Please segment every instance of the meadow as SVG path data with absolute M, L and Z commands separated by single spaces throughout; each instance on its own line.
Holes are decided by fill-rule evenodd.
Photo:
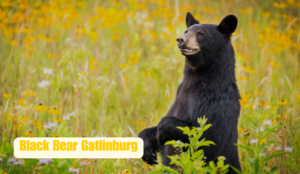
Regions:
M 234 0 L 220 1 L 198 0 L 103 0 L 85 1 L 63 0 L 0 0 L 0 159 L 0 174 L 17 173 L 116 173 L 120 174 L 141 173 L 150 173 L 162 166 L 149 166 L 140 159 L 16 159 L 13 155 L 13 140 L 18 137 L 135 137 L 142 129 L 156 125 L 167 112 L 175 98 L 177 88 L 183 77 L 184 58 L 176 46 L 176 37 L 183 35 L 186 28 L 185 15 L 189 11 L 202 23 L 218 24 L 225 15 L 230 14 L 237 15 L 239 22 L 237 30 L 231 38 L 236 54 L 236 73 L 238 86 L 240 90 L 242 109 L 239 121 L 239 155 L 243 173 L 300 173 L 300 55 L 300 2 L 295 0 L 238 1 Z

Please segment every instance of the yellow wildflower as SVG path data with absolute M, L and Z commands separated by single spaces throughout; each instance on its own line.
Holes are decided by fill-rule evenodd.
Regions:
M 271 125 L 273 125 L 277 123 L 277 121 L 276 120 L 272 120 L 271 123 Z
M 55 53 L 50 53 L 52 54 L 48 54 L 48 57 L 52 59 L 53 59 L 57 56 L 56 55 Z
M 144 165 L 143 168 L 148 169 L 153 169 L 153 167 L 149 165 Z
M 61 122 L 64 121 L 60 118 L 53 118 L 53 121 L 56 122 Z
M 248 14 L 252 12 L 252 9 L 250 8 L 245 8 L 241 10 L 241 13 L 244 14 Z
M 240 127 L 239 129 L 238 127 L 238 131 L 243 132 L 245 131 L 245 129 Z
M 96 65 L 95 67 L 96 60 L 97 59 L 93 58 L 89 60 L 88 65 L 90 70 L 92 71 L 96 71 L 97 69 Z
M 31 137 L 35 136 L 35 134 L 31 132 L 24 132 L 23 135 L 26 136 Z
M 270 13 L 268 12 L 263 12 L 262 15 L 263 17 L 268 18 L 270 15 Z
M 12 40 L 11 43 L 12 48 L 13 47 L 19 44 L 18 43 L 16 40 Z
M 29 118 L 27 117 L 23 117 L 19 118 L 19 121 L 24 122 L 28 122 L 29 120 Z
M 84 76 L 87 76 L 87 73 L 83 71 L 80 73 Z
M 43 125 L 40 123 L 39 123 L 35 126 L 37 126 L 38 130 L 40 130 L 44 129 Z
M 284 100 L 276 102 L 279 104 L 277 105 L 285 105 L 289 102 L 287 100 Z
M 262 91 L 254 91 L 254 94 L 259 95 L 263 94 L 260 92 Z
M 145 125 L 145 123 L 137 120 L 136 119 L 135 123 L 141 125 Z
M 121 64 L 118 66 L 122 69 L 126 68 L 127 66 L 128 68 L 128 64 L 126 63 L 122 64 Z
M 237 76 L 237 78 L 236 76 L 237 80 L 241 80 L 248 81 L 248 77 L 244 76 Z
M 282 115 L 278 114 L 277 116 L 278 118 L 282 118 Z
M 49 114 L 60 115 L 61 113 L 61 112 L 55 108 L 51 109 L 50 108 L 48 112 Z
M 273 2 L 273 6 L 279 8 L 286 8 L 287 4 L 283 2 L 281 3 L 277 2 Z
M 278 26 L 279 24 L 279 22 L 274 20 L 271 20 L 270 24 L 274 26 Z
M 119 35 L 113 35 L 112 38 L 113 41 L 117 41 L 120 37 Z
M 20 124 L 14 124 L 13 126 L 13 130 L 21 130 L 19 129 L 23 126 Z
M 36 112 L 47 111 L 47 107 L 43 105 L 40 103 L 39 105 L 35 107 L 35 110 Z
M 150 72 L 148 71 L 142 71 L 142 75 L 143 74 L 147 76 L 151 75 L 150 74 Z
M 280 63 L 278 63 L 274 61 L 269 61 L 268 64 L 269 64 L 273 67 L 280 67 Z
M 23 98 L 21 100 L 20 98 L 17 102 L 18 105 L 19 103 L 19 105 L 25 102 L 27 100 Z
M 35 92 L 31 90 L 26 90 L 28 91 L 24 91 L 23 95 L 26 96 L 35 96 Z
M 258 140 L 262 143 L 266 143 L 266 139 L 264 138 L 265 139 L 260 139 Z
M 132 174 L 127 170 L 129 169 L 126 169 L 122 171 L 121 174 Z
M 7 120 L 10 121 L 16 121 L 18 119 L 14 117 L 7 117 Z
M 6 98 L 11 98 L 12 96 L 12 94 L 5 93 L 4 95 L 3 93 L 3 97 Z
M 253 22 L 250 22 L 248 25 L 251 27 L 257 27 L 257 23 Z

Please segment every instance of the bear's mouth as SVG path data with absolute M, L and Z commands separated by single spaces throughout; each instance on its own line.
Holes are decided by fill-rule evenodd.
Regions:
M 201 50 L 197 48 L 191 49 L 185 48 L 186 49 L 181 49 L 180 48 L 181 54 L 186 55 L 193 55 L 200 51 Z

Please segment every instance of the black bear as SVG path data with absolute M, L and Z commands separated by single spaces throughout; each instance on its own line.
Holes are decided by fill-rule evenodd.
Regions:
M 177 89 L 177 95 L 175 101 L 166 115 L 161 120 L 157 126 L 145 129 L 138 134 L 144 141 L 144 156 L 141 158 L 150 165 L 157 164 L 157 152 L 161 152 L 163 156 L 163 165 L 169 165 L 170 159 L 166 156 L 175 154 L 173 147 L 169 145 L 163 146 L 168 140 L 180 140 L 183 142 L 189 142 L 187 135 L 185 135 L 177 127 L 198 127 L 197 118 L 201 117 L 205 115 L 208 119 L 207 123 L 213 126 L 206 131 L 200 139 L 205 138 L 214 142 L 217 145 L 203 148 L 206 157 L 206 161 L 216 161 L 218 156 L 223 156 L 226 158 L 225 162 L 240 170 L 241 169 L 238 154 L 238 149 L 233 143 L 237 143 L 238 135 L 237 127 L 240 110 L 240 94 L 236 83 L 235 70 L 235 55 L 233 47 L 231 43 L 231 35 L 236 29 L 238 21 L 234 15 L 228 15 L 221 21 L 219 25 L 207 24 L 202 24 L 194 18 L 192 14 L 188 12 L 186 18 L 187 29 L 182 37 L 176 39 L 180 51 L 185 57 L 184 77 L 182 82 Z M 235 173 L 231 169 L 229 173 Z

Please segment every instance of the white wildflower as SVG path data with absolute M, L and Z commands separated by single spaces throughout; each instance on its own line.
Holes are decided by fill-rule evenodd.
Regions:
M 293 148 L 292 150 L 292 147 L 286 147 L 285 146 L 284 151 L 287 151 L 292 152 Z
M 13 163 L 16 165 L 23 165 L 23 162 L 21 161 L 17 161 Z
M 73 168 L 69 168 L 69 172 L 73 172 L 79 174 L 79 169 Z
M 42 165 L 43 164 L 48 165 L 46 164 L 52 163 L 52 160 L 50 159 L 39 159 L 38 165 Z
M 97 82 L 98 80 L 102 80 L 105 79 L 101 76 L 100 76 L 96 78 Z
M 251 139 L 250 142 L 250 144 L 256 144 L 257 143 L 257 139 Z
M 38 83 L 38 86 L 42 88 L 45 88 L 50 85 L 50 81 L 44 80 L 42 82 Z
M 43 125 L 46 130 L 48 129 L 57 128 L 57 123 L 55 122 L 51 122 L 47 124 L 45 124 Z
M 82 161 L 78 164 L 81 166 L 88 166 L 90 164 L 87 162 Z
M 259 131 L 262 132 L 264 131 L 264 128 L 262 126 Z M 255 129 L 255 132 L 258 132 L 258 129 Z
M 4 159 L 0 158 L 0 162 L 4 161 L 2 160 Z
M 11 163 L 15 163 L 17 160 L 14 158 L 10 158 L 8 162 Z
M 269 126 L 273 125 L 270 123 L 273 121 L 269 120 L 264 120 L 263 125 L 271 125 Z
M 259 156 L 265 156 L 265 153 L 260 153 Z
M 274 149 L 277 150 L 281 150 L 281 148 L 282 147 L 278 146 Z
M 76 112 L 74 110 L 73 112 L 66 115 L 63 115 L 63 120 L 71 120 L 69 119 L 75 117 Z
M 43 71 L 44 74 L 53 74 L 53 70 L 51 69 L 44 68 Z

